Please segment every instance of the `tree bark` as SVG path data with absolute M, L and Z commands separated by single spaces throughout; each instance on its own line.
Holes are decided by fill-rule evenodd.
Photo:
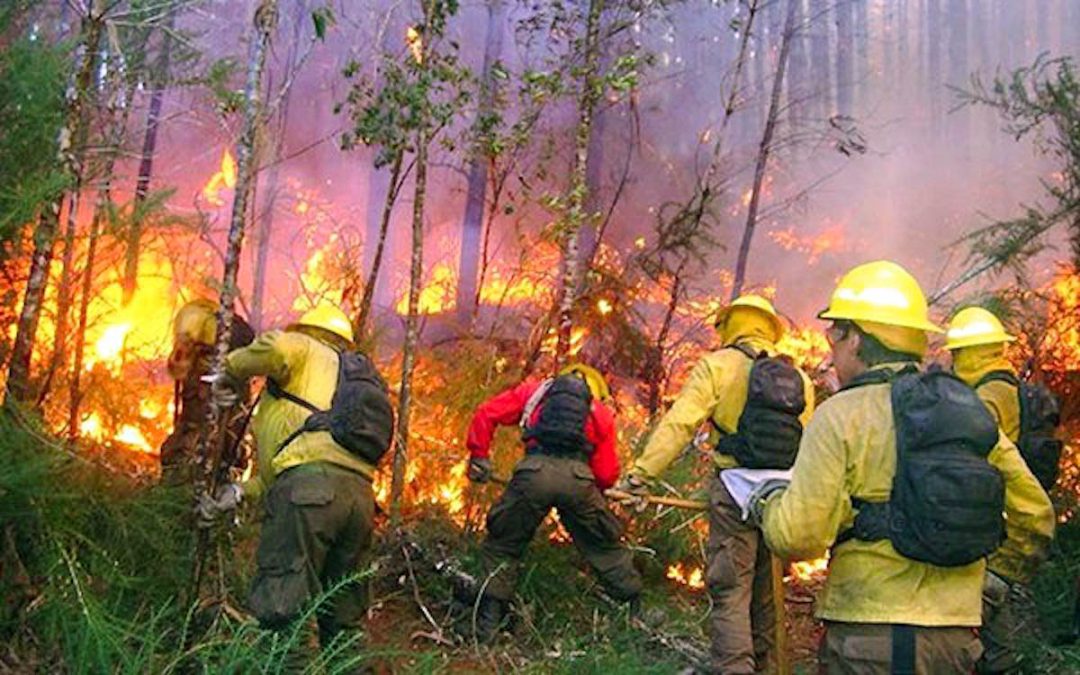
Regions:
M 288 83 L 296 67 L 299 53 L 298 48 L 305 23 L 308 4 L 307 0 L 298 0 L 295 5 L 292 38 L 287 49 L 282 80 L 288 88 L 281 94 L 280 107 L 277 113 L 275 131 L 272 135 L 270 157 L 271 165 L 262 191 L 264 195 L 260 218 L 255 223 L 257 244 L 251 303 L 250 325 L 257 332 L 262 330 L 267 267 L 274 228 L 274 209 L 279 190 L 278 183 L 285 140 L 287 136 L 287 128 L 292 88 Z
M 213 372 L 221 372 L 229 349 L 234 315 L 234 305 L 237 294 L 237 277 L 241 254 L 249 197 L 254 184 L 257 148 L 256 144 L 263 121 L 262 102 L 262 79 L 269 45 L 277 20 L 277 0 L 261 0 L 255 12 L 253 36 L 249 48 L 247 77 L 245 85 L 243 127 L 236 147 L 237 175 L 224 265 L 222 287 L 218 312 Z M 206 431 L 200 438 L 199 457 L 203 468 L 195 484 L 196 495 L 213 494 L 221 475 L 219 463 L 224 433 L 221 411 L 215 405 L 208 406 Z M 193 559 L 192 590 L 193 598 L 198 597 L 203 579 L 206 548 L 209 542 L 207 531 L 203 530 L 197 538 L 196 551 Z
M 465 209 L 462 226 L 462 237 L 458 269 L 458 284 L 456 294 L 456 314 L 459 325 L 464 326 L 471 322 L 477 307 L 478 269 L 481 253 L 480 249 L 485 228 L 484 219 L 490 158 L 476 148 L 470 161 Z M 492 114 L 498 85 L 493 72 L 494 65 L 501 57 L 503 39 L 505 28 L 504 0 L 488 0 L 488 19 L 477 114 L 479 122 Z
M 566 196 L 565 230 L 563 234 L 563 272 L 558 304 L 556 362 L 561 365 L 568 357 L 573 321 L 572 311 L 576 300 L 580 270 L 579 234 L 583 222 L 587 215 L 583 212 L 588 190 L 586 176 L 589 141 L 595 107 L 602 93 L 602 83 L 598 80 L 600 20 L 605 0 L 590 0 L 586 22 L 582 74 L 582 89 L 579 97 L 578 116 L 575 138 L 575 152 L 569 186 Z
M 830 8 L 832 3 L 828 0 L 810 0 L 811 68 L 815 91 L 815 107 L 821 119 L 830 118 L 834 114 L 833 104 L 830 53 Z
M 122 288 L 122 301 L 125 306 L 130 303 L 138 284 L 138 270 L 143 230 L 143 218 L 142 207 L 148 197 L 161 115 L 171 56 L 172 40 L 170 33 L 175 23 L 176 10 L 171 8 L 162 33 L 161 50 L 153 74 L 151 95 L 148 108 L 135 190 L 133 199 L 132 220 L 129 230 L 125 256 L 125 264 Z
M 25 294 L 9 364 L 5 402 L 27 403 L 32 400 L 30 389 L 30 366 L 62 207 L 67 191 L 62 189 L 42 211 L 34 235 L 34 247 Z M 82 38 L 76 59 L 75 75 L 66 91 L 64 117 L 57 138 L 57 162 L 64 174 L 74 181 L 82 174 L 82 158 L 83 148 L 75 147 L 72 140 L 82 137 L 85 124 L 84 114 L 85 98 L 90 89 L 99 44 L 104 24 L 103 10 L 99 0 L 91 6 L 87 15 L 83 18 L 81 30 Z
M 948 42 L 950 86 L 964 88 L 969 77 L 968 54 L 968 17 L 966 0 L 949 0 L 948 10 L 950 36 Z M 966 155 L 968 148 L 968 134 L 969 106 L 962 106 L 951 113 L 949 121 L 950 130 L 949 137 L 962 155 Z
M 399 151 L 393 161 L 390 178 L 377 233 L 377 245 L 373 252 L 373 256 L 369 272 L 365 280 L 363 294 L 356 324 L 356 335 L 364 335 L 366 328 L 371 316 L 376 285 L 381 267 L 390 223 L 394 205 L 404 181 L 401 176 L 403 159 L 403 152 Z
M 795 13 L 799 0 L 788 0 L 787 15 L 778 59 L 777 68 L 773 83 L 768 112 L 755 166 L 754 178 L 744 231 L 737 258 L 731 297 L 732 301 L 741 294 L 744 283 L 749 253 L 757 218 L 761 194 L 761 190 L 767 167 L 780 106 L 787 61 L 790 49 Z
M 808 71 L 807 60 L 808 55 L 807 38 L 808 27 L 806 14 L 801 0 L 796 4 L 791 50 L 789 59 L 790 75 L 787 79 L 787 94 L 789 126 L 793 129 L 799 128 L 806 117 L 806 105 L 807 93 L 804 88 L 808 80 L 807 75 Z
M 941 103 L 944 75 L 942 67 L 942 14 L 940 4 L 941 0 L 926 0 L 927 8 L 927 64 L 928 108 L 931 124 L 931 131 L 935 134 L 939 132 L 942 115 Z

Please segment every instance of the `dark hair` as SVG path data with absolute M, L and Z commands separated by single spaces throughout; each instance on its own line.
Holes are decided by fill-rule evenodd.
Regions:
M 860 337 L 860 345 L 857 352 L 857 357 L 865 364 L 870 367 L 887 363 L 906 362 L 917 362 L 921 360 L 920 356 L 892 349 L 884 345 L 880 340 L 861 329 L 856 325 L 852 326 Z

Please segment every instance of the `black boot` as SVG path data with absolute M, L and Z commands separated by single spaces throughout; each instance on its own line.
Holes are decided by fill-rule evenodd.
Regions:
M 494 598 L 486 594 L 479 599 L 475 612 L 475 637 L 478 642 L 486 644 L 492 642 L 497 636 L 500 629 L 504 626 L 508 607 L 507 601 Z

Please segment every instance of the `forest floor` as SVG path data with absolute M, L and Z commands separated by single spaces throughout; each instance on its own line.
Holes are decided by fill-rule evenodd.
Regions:
M 77 457 L 47 436 L 0 418 L 0 599 L 0 672 L 132 673 L 159 672 L 281 672 L 282 657 L 297 637 L 260 631 L 243 610 L 258 526 L 253 517 L 221 538 L 220 574 L 207 586 L 226 598 L 226 611 L 193 610 L 181 602 L 189 585 L 192 542 L 187 491 L 158 488 Z M 465 572 L 475 567 L 479 533 L 466 533 L 436 511 L 412 514 L 401 537 L 380 524 L 381 539 L 368 569 L 370 603 L 366 660 L 378 673 L 481 672 L 606 673 L 670 673 L 684 671 L 707 650 L 708 594 L 664 579 L 665 563 L 643 554 L 647 609 L 661 610 L 664 619 L 647 627 L 631 623 L 626 612 L 597 594 L 595 582 L 570 544 L 549 542 L 543 529 L 530 548 L 513 613 L 513 626 L 492 645 L 484 648 L 456 635 L 453 575 L 436 572 L 434 562 L 452 560 Z M 1026 646 L 1031 672 L 1080 672 L 1080 647 L 1051 645 L 1071 628 L 1073 585 L 1080 568 L 1080 527 L 1070 523 L 1060 529 L 1053 556 L 1033 586 L 1046 638 L 1031 637 Z M 788 652 L 797 674 L 814 672 L 819 625 L 812 618 L 813 603 L 822 582 L 793 581 L 786 588 Z M 350 672 L 354 665 L 333 651 L 312 672 Z

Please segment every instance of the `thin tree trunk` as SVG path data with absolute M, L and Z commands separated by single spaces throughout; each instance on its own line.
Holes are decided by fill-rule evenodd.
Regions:
M 370 269 L 364 284 L 364 289 L 356 325 L 357 335 L 363 335 L 370 320 L 376 285 L 381 267 L 390 223 L 394 205 L 403 183 L 401 175 L 404 152 L 399 151 L 394 158 L 391 171 L 390 180 L 385 198 L 378 231 L 377 245 L 374 251 Z
M 808 80 L 807 75 L 809 71 L 807 63 L 808 51 L 807 43 L 808 19 L 801 0 L 797 3 L 790 57 L 790 75 L 787 80 L 788 121 L 792 130 L 800 128 L 806 116 L 806 103 L 807 93 L 804 88 Z
M 934 134 L 938 133 L 942 116 L 941 103 L 944 74 L 942 68 L 942 14 L 940 4 L 941 0 L 927 0 L 927 57 L 928 75 L 927 79 L 929 102 L 928 108 L 931 122 L 931 129 Z
M 760 201 L 762 186 L 766 171 L 779 111 L 781 95 L 793 29 L 795 13 L 798 0 L 788 0 L 787 15 L 778 59 L 777 70 L 774 78 L 768 113 L 755 167 L 754 179 L 745 227 L 737 259 L 731 298 L 734 299 L 741 294 L 744 283 L 749 253 L 755 228 Z
M 663 320 L 654 345 L 654 349 L 650 351 L 651 367 L 648 374 L 649 380 L 649 390 L 648 411 L 650 421 L 654 419 L 659 410 L 661 400 L 663 393 L 663 384 L 666 379 L 663 364 L 663 355 L 666 349 L 666 343 L 681 296 L 682 284 L 682 274 L 686 264 L 685 260 L 674 273 L 669 299 Z
M 277 21 L 277 0 L 262 0 L 255 12 L 253 34 L 249 48 L 247 79 L 245 84 L 243 128 L 236 147 L 237 175 L 226 251 L 217 321 L 217 328 L 213 372 L 221 372 L 229 349 L 234 313 L 234 303 L 237 296 L 237 277 L 241 254 L 249 197 L 255 181 L 256 145 L 263 122 L 262 105 L 262 81 L 269 44 Z M 195 486 L 196 495 L 213 494 L 221 473 L 219 463 L 224 435 L 221 411 L 215 405 L 208 406 L 206 430 L 200 438 L 199 457 L 203 468 Z M 198 597 L 203 579 L 206 549 L 209 543 L 208 531 L 203 530 L 197 538 L 192 579 L 192 599 Z
M 819 117 L 824 119 L 833 116 L 832 82 L 830 56 L 830 7 L 832 3 L 828 0 L 810 0 L 811 60 L 811 70 L 813 74 L 816 101 L 815 106 L 819 113 Z
M 965 87 L 969 75 L 968 58 L 968 17 L 966 0 L 949 0 L 948 6 L 950 35 L 948 45 L 950 68 L 950 84 L 954 87 Z M 950 114 L 950 129 L 949 137 L 962 155 L 966 155 L 968 148 L 968 134 L 969 106 L 962 106 Z
M 257 332 L 262 329 L 267 268 L 274 227 L 274 208 L 278 193 L 278 183 L 285 140 L 287 136 L 287 127 L 292 88 L 286 84 L 287 88 L 282 94 L 274 132 L 271 139 L 270 167 L 265 183 L 261 218 L 256 219 L 257 244 L 251 303 L 251 326 Z M 307 0 L 298 0 L 295 6 L 292 37 L 287 50 L 282 81 L 287 83 L 296 67 L 299 52 L 298 47 L 307 15 Z
M 174 7 L 169 12 L 162 34 L 161 50 L 153 77 L 151 95 L 148 108 L 135 190 L 133 200 L 132 216 L 125 255 L 125 264 L 122 288 L 122 301 L 125 306 L 129 304 L 137 288 L 138 280 L 138 270 L 143 229 L 143 207 L 148 197 L 161 115 L 171 56 L 172 38 L 170 34 L 175 22 L 176 11 Z
M 855 84 L 854 57 L 855 47 L 852 0 L 838 0 L 835 6 L 837 33 L 836 68 L 837 114 L 844 116 L 854 116 L 854 97 L 853 92 Z
M 41 313 L 61 210 L 67 191 L 62 189 L 43 210 L 34 233 L 34 250 L 8 371 L 5 401 L 25 403 L 30 400 L 30 370 L 32 354 Z M 64 118 L 57 139 L 57 162 L 64 174 L 75 181 L 82 173 L 81 161 L 84 148 L 74 147 L 72 140 L 83 137 L 85 98 L 90 88 L 104 22 L 103 11 L 99 0 L 91 7 L 81 26 L 82 40 L 76 62 L 75 76 L 67 87 Z
M 51 389 L 51 384 L 57 370 L 61 368 L 61 361 L 65 360 L 69 316 L 71 309 L 73 285 L 72 281 L 75 243 L 80 195 L 83 185 L 83 176 L 77 176 L 68 196 L 65 231 L 63 239 L 63 254 L 61 258 L 61 272 L 56 291 L 57 299 L 54 317 L 54 327 L 52 351 L 46 373 L 41 382 L 37 397 L 37 406 L 41 405 Z M 85 147 L 86 140 L 85 136 L 75 141 L 77 146 Z
M 605 0 L 590 0 L 586 24 L 584 46 L 584 63 L 581 76 L 582 82 L 575 139 L 575 154 L 567 196 L 563 253 L 563 264 L 564 268 L 558 306 L 556 360 L 557 364 L 563 364 L 569 353 L 573 319 L 572 312 L 576 300 L 580 270 L 579 233 L 586 215 L 583 210 L 587 195 L 586 169 L 588 160 L 588 149 L 594 111 L 602 91 L 602 83 L 598 81 L 600 20 Z
M 456 314 L 459 325 L 467 325 L 475 314 L 478 283 L 477 277 L 481 243 L 484 227 L 484 217 L 490 158 L 476 148 L 470 161 L 466 202 L 462 226 L 462 237 L 458 270 L 458 283 L 456 295 Z M 481 123 L 492 115 L 497 86 L 493 70 L 496 61 L 500 60 L 505 27 L 504 0 L 488 0 L 488 19 L 482 70 L 482 76 L 476 120 Z

